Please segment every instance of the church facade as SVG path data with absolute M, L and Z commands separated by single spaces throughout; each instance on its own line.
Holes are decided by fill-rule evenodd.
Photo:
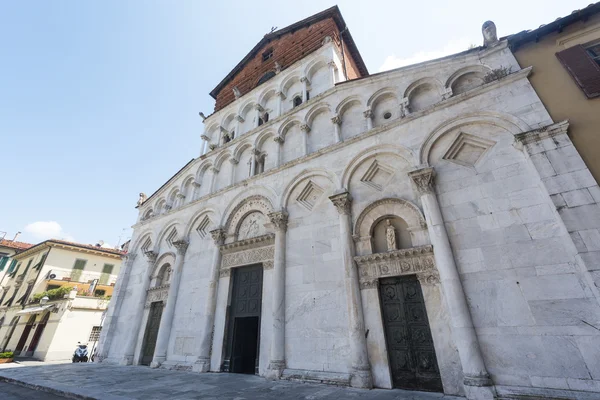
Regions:
M 211 93 L 217 102 L 214 113 L 205 118 L 201 156 L 191 161 L 149 198 L 142 196 L 131 243 L 102 332 L 100 356 L 103 362 L 211 372 L 250 373 L 273 379 L 295 379 L 366 388 L 405 388 L 463 395 L 470 399 L 489 399 L 510 394 L 568 398 L 593 398 L 600 390 L 600 314 L 598 284 L 600 237 L 600 189 L 568 137 L 568 121 L 553 121 L 528 81 L 532 69 L 518 64 L 504 40 L 497 40 L 493 23 L 484 24 L 484 46 L 443 58 L 370 76 L 336 6 L 264 37 Z

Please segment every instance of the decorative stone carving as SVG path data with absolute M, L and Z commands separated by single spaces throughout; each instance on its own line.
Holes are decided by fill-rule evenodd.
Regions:
M 331 118 L 332 123 L 337 125 L 341 125 L 342 121 L 341 117 L 340 116 L 336 114 L 335 116 Z
M 240 161 L 234 158 L 230 158 L 229 161 L 232 165 L 237 165 L 239 162 Z
M 152 251 L 146 251 L 144 254 L 147 260 L 150 264 L 154 264 L 156 262 L 158 255 L 158 254 Z
M 186 252 L 189 244 L 187 241 L 183 240 L 173 241 L 173 245 L 176 249 L 178 254 L 182 256 L 185 255 Z
M 240 240 L 247 239 L 264 235 L 266 231 L 265 225 L 268 221 L 264 214 L 259 211 L 255 211 L 245 216 L 239 225 L 236 235 L 237 239 Z
M 546 126 L 541 128 L 526 132 L 515 135 L 515 139 L 519 144 L 525 145 L 536 142 L 562 134 L 567 134 L 569 125 L 569 121 L 565 120 L 560 122 Z
M 370 280 L 360 281 L 360 289 L 374 289 L 378 288 L 379 284 L 379 279 L 374 279 Z
M 238 87 L 236 86 L 234 86 L 232 90 L 233 90 L 234 95 L 236 99 L 239 99 L 242 95 L 242 94 Z
M 369 282 L 382 277 L 387 277 L 414 274 L 421 275 L 423 280 L 424 284 L 435 284 L 439 283 L 439 278 L 434 278 L 438 276 L 433 255 L 433 247 L 430 245 L 398 250 L 385 253 L 379 253 L 363 256 L 353 257 L 358 266 L 358 273 L 361 284 L 361 287 L 369 287 Z
M 166 302 L 170 285 L 166 285 L 148 289 L 144 308 L 150 308 L 151 303 L 161 301 Z
M 229 268 L 225 269 L 221 269 L 219 273 L 219 275 L 221 278 L 225 277 L 229 277 L 231 274 L 231 269 Z
M 281 231 L 281 230 L 285 231 L 287 228 L 288 214 L 284 211 L 279 211 L 277 212 L 273 212 L 268 215 L 269 218 L 272 224 L 274 225 L 277 230 Z
M 473 168 L 493 146 L 496 142 L 473 135 L 462 132 L 461 131 L 442 158 L 449 161 L 466 167 Z
M 322 41 L 322 45 L 324 45 L 332 42 L 332 40 L 331 36 L 326 36 Z
M 306 132 L 304 133 L 309 133 L 311 130 L 310 126 L 306 124 L 301 124 L 300 127 L 301 131 Z
M 276 61 L 274 65 L 275 73 L 278 74 L 282 71 L 282 67 L 279 63 L 279 62 Z
M 181 193 L 177 193 L 176 197 L 179 199 L 185 199 L 186 197 L 185 195 Z
M 209 145 L 209 149 L 211 150 L 215 150 L 218 146 L 216 144 L 212 143 L 210 144 Z
M 207 135 L 203 134 L 202 136 L 201 134 L 201 139 L 205 141 L 209 141 L 210 139 Z
M 274 139 L 275 142 L 279 144 L 283 144 L 285 141 L 285 139 L 281 136 L 275 136 Z
M 275 233 L 270 233 L 265 235 L 253 238 L 241 240 L 234 242 L 226 244 L 220 246 L 220 249 L 223 254 L 227 254 L 252 248 L 256 248 L 262 246 L 266 246 L 274 244 Z
M 228 234 L 236 235 L 239 231 L 239 226 L 243 218 L 251 212 L 254 211 L 258 211 L 265 215 L 273 211 L 271 203 L 264 196 L 254 195 L 256 196 L 251 196 L 236 206 L 231 212 L 226 224 Z
M 138 207 L 142 206 L 147 199 L 147 197 L 145 193 L 141 192 L 139 195 L 139 198 L 137 202 L 137 207 Z
M 422 169 L 409 172 L 409 176 L 412 180 L 416 186 L 420 194 L 434 193 L 434 184 L 435 172 L 432 167 L 422 168 Z
M 300 78 L 300 81 L 303 83 L 307 83 L 305 84 L 310 85 L 310 81 L 308 77 L 304 76 Z
M 235 117 L 237 121 L 241 123 L 245 122 L 245 119 L 240 115 L 236 115 L 236 117 Z
M 200 112 L 198 113 L 200 117 L 201 117 L 203 122 L 207 119 L 207 118 L 203 112 Z
M 436 270 L 435 272 L 433 272 L 421 273 L 417 274 L 417 278 L 422 286 L 434 286 L 439 284 L 440 283 L 440 279 L 439 275 Z
M 280 91 L 276 92 L 275 95 L 279 97 L 281 100 L 285 100 L 286 98 L 286 97 L 285 93 L 284 93 Z
M 252 264 L 267 261 L 272 261 L 274 256 L 274 246 L 267 246 L 265 247 L 254 248 L 242 251 L 235 252 L 228 254 L 224 254 L 222 260 L 221 269 Z
M 226 234 L 224 229 L 219 228 L 214 230 L 210 231 L 211 236 L 216 245 L 222 245 L 225 239 L 226 239 Z
M 266 261 L 262 263 L 263 265 L 263 269 L 266 270 L 270 270 L 274 268 L 274 262 L 272 261 Z
M 266 110 L 261 106 L 263 105 L 257 104 L 255 104 L 255 108 L 258 112 L 262 113 Z
M 204 239 L 207 235 L 208 234 L 207 230 L 211 222 L 208 216 L 204 216 L 204 217 L 201 221 L 197 226 L 196 230 L 202 239 Z
M 489 20 L 482 25 L 482 32 L 484 40 L 484 46 L 492 46 L 498 43 L 497 30 L 494 22 Z
M 214 167 L 210 167 L 210 169 L 214 174 L 218 174 L 219 172 L 219 168 L 212 166 Z
M 363 112 L 364 117 L 368 119 L 372 119 L 373 117 L 373 113 L 371 109 L 367 109 L 367 110 Z
M 308 210 L 311 211 L 321 196 L 324 192 L 324 190 L 312 181 L 309 181 L 302 190 L 298 196 L 296 200 L 297 202 Z
M 387 250 L 389 251 L 393 251 L 397 250 L 396 237 L 395 229 L 391 224 L 390 220 L 388 218 L 386 221 L 386 236 Z
M 196 181 L 192 181 L 192 186 L 196 187 L 194 188 L 199 188 L 201 187 L 201 183 Z
M 389 183 L 394 172 L 392 168 L 381 163 L 377 160 L 374 160 L 360 180 L 363 183 L 378 191 L 382 191 L 385 186 Z
M 329 198 L 337 209 L 340 214 L 344 214 L 349 215 L 351 211 L 351 197 L 349 192 L 344 192 L 329 197 Z

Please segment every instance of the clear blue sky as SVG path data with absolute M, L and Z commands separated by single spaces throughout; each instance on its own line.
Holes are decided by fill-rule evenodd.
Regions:
M 0 198 L 0 231 L 8 231 L 8 238 L 22 230 L 21 240 L 36 242 L 55 235 L 89 244 L 100 239 L 115 246 L 121 235 L 128 237 L 138 214 L 134 207 L 140 190 L 150 195 L 187 162 L 199 154 L 202 125 L 197 111 L 212 112 L 214 104 L 208 93 L 272 26 L 283 27 L 331 6 L 336 3 L 315 0 L 289 1 L 179 1 L 122 0 L 54 1 L 0 0 L 0 147 L 2 151 L 2 194 Z M 370 72 L 463 50 L 470 44 L 481 44 L 480 26 L 487 19 L 495 20 L 500 36 L 539 26 L 587 5 L 591 0 L 552 0 L 485 2 L 472 0 L 442 1 L 338 1 L 339 6 Z

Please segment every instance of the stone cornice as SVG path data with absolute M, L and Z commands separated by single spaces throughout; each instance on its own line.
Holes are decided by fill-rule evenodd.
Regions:
M 133 229 L 143 226 L 162 217 L 195 205 L 199 203 L 219 196 L 223 193 L 241 187 L 247 186 L 251 183 L 290 168 L 297 165 L 319 157 L 324 154 L 332 153 L 345 147 L 402 125 L 407 124 L 416 119 L 454 105 L 461 102 L 484 94 L 500 87 L 528 77 L 531 73 L 533 67 L 529 67 L 510 74 L 503 78 L 441 101 L 428 109 L 412 113 L 403 118 L 399 118 L 388 123 L 371 129 L 341 142 L 338 142 L 302 157 L 297 158 L 278 167 L 250 177 L 235 184 L 227 186 L 212 193 L 203 196 L 187 204 L 160 215 L 149 218 L 132 225 Z M 253 134 L 289 117 L 287 114 L 276 118 L 244 134 L 218 149 L 225 149 L 234 144 L 240 143 L 243 139 Z M 169 180 L 173 180 L 178 176 L 188 173 L 190 169 L 214 154 L 210 152 L 196 159 L 193 165 L 189 165 Z M 323 96 L 328 95 L 332 88 L 293 109 L 299 111 L 304 108 L 313 105 L 315 101 Z M 155 197 L 159 193 L 154 193 L 151 197 Z M 162 189 L 167 192 L 167 187 Z
M 271 233 L 268 234 L 252 238 L 242 240 L 231 243 L 226 244 L 219 246 L 221 252 L 224 254 L 245 250 L 249 248 L 253 248 L 267 246 L 274 244 L 275 234 Z
M 433 255 L 433 247 L 430 245 L 424 245 L 426 246 L 412 247 L 414 248 L 396 250 L 394 251 L 382 253 L 376 253 L 362 256 L 358 256 L 354 257 L 355 262 L 359 264 L 364 264 L 374 262 L 378 262 L 392 260 L 415 257 L 426 255 Z
M 551 138 L 558 135 L 563 134 L 567 134 L 569 124 L 568 119 L 560 122 L 556 123 L 537 129 L 531 131 L 518 134 L 515 135 L 515 140 L 521 144 L 526 145 L 532 143 L 538 142 L 547 138 Z

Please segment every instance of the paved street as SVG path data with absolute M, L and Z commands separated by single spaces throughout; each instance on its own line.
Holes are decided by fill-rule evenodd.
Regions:
M 272 382 L 258 376 L 220 373 L 199 374 L 188 372 L 161 370 L 154 370 L 147 367 L 109 366 L 89 363 L 83 364 L 43 365 L 0 369 L 0 379 L 15 379 L 28 384 L 42 386 L 88 398 L 107 400 L 140 399 L 163 399 L 174 400 L 181 399 L 232 400 L 286 400 L 290 399 L 325 400 L 357 399 L 390 400 L 404 399 L 408 400 L 461 399 L 441 394 L 379 389 L 371 390 L 362 390 L 322 385 L 283 381 Z M 49 394 L 41 393 L 42 397 L 21 397 L 25 399 L 51 399 Z
M 63 397 L 40 391 L 8 383 L 0 382 L 0 397 L 4 400 L 25 400 L 23 399 L 32 400 L 62 400 L 66 399 Z

